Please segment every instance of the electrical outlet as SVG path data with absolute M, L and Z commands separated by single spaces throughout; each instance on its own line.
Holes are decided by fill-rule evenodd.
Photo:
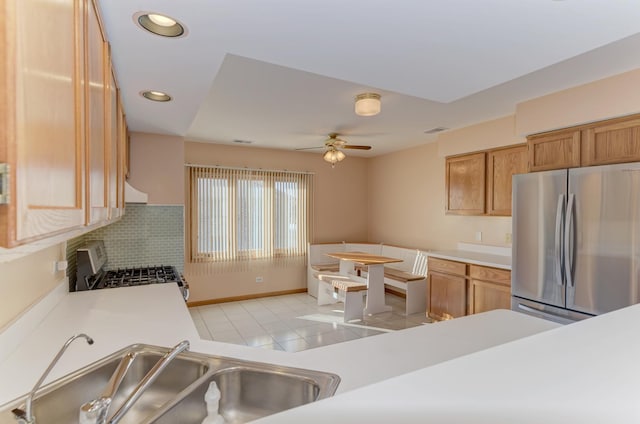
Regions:
M 512 242 L 512 233 L 506 233 L 505 236 L 505 243 L 507 244 L 511 244 Z
M 482 241 L 482 233 L 481 231 L 477 231 L 475 234 L 475 240 L 478 241 Z
M 264 281 L 263 277 L 261 276 L 257 277 L 256 278 L 256 283 L 263 283 Z

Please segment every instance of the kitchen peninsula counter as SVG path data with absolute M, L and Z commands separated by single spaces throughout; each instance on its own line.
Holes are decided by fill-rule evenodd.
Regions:
M 570 423 L 593 424 L 635 424 L 640 422 L 638 363 L 640 348 L 637 325 L 640 320 L 640 305 L 633 306 L 497 346 L 345 393 L 339 396 L 261 419 L 259 423 L 308 423 L 329 422 L 352 423 L 421 423 L 430 422 L 442 424 L 565 424 Z
M 191 351 L 338 373 L 342 380 L 336 395 L 328 401 L 336 400 L 356 389 L 387 380 L 402 374 L 412 375 L 424 368 L 475 352 L 555 328 L 556 324 L 508 311 L 502 310 L 365 338 L 293 353 L 201 340 L 176 285 L 169 284 L 96 291 L 58 294 L 59 298 L 44 318 L 0 363 L 0 405 L 28 392 L 67 338 L 76 333 L 85 332 L 96 340 L 92 347 L 81 341 L 73 343 L 52 372 L 48 381 L 52 381 L 128 345 L 139 343 L 166 346 L 172 346 L 184 339 L 191 341 Z M 407 391 L 415 391 L 415 386 L 407 386 L 401 397 L 406 398 Z M 1 334 L 2 342 L 6 343 L 6 334 Z M 399 396 L 393 395 L 394 407 Z

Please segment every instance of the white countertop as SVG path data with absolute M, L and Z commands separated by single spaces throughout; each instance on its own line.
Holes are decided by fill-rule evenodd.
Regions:
M 438 251 L 428 251 L 427 255 L 432 257 L 469 263 L 477 265 L 504 269 L 511 270 L 511 257 L 502 255 L 491 254 L 473 251 L 461 250 L 440 250 Z
M 0 405 L 28 392 L 67 338 L 76 333 L 85 332 L 95 339 L 94 346 L 89 346 L 80 340 L 73 343 L 52 372 L 47 381 L 52 381 L 128 345 L 139 343 L 166 346 L 172 346 L 184 339 L 191 341 L 191 351 L 332 372 L 342 377 L 335 400 L 343 393 L 461 356 L 557 327 L 552 323 L 509 311 L 502 310 L 414 328 L 293 353 L 201 340 L 176 286 L 167 284 L 87 292 L 65 293 L 45 318 L 0 364 L 0 381 L 13 383 L 0 385 Z
M 305 423 L 328 422 L 353 423 L 470 423 L 477 424 L 516 423 L 520 424 L 579 423 L 640 423 L 640 365 L 640 339 L 636 325 L 640 320 L 640 304 L 627 308 L 498 346 L 352 391 L 339 396 L 259 420 L 265 423 Z

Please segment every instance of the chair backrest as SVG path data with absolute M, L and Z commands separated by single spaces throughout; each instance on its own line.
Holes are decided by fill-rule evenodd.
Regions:
M 423 251 L 418 250 L 416 256 L 413 267 L 412 274 L 426 276 L 427 274 L 427 256 Z

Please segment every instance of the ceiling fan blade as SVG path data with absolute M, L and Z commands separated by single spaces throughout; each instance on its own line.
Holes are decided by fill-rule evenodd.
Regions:
M 306 150 L 319 149 L 323 149 L 327 146 L 319 146 L 315 147 L 299 148 L 294 149 L 297 150 Z
M 371 148 L 371 146 L 359 145 L 351 145 L 347 144 L 342 146 L 341 147 L 341 148 L 346 149 L 353 149 L 366 150 L 370 150 Z

